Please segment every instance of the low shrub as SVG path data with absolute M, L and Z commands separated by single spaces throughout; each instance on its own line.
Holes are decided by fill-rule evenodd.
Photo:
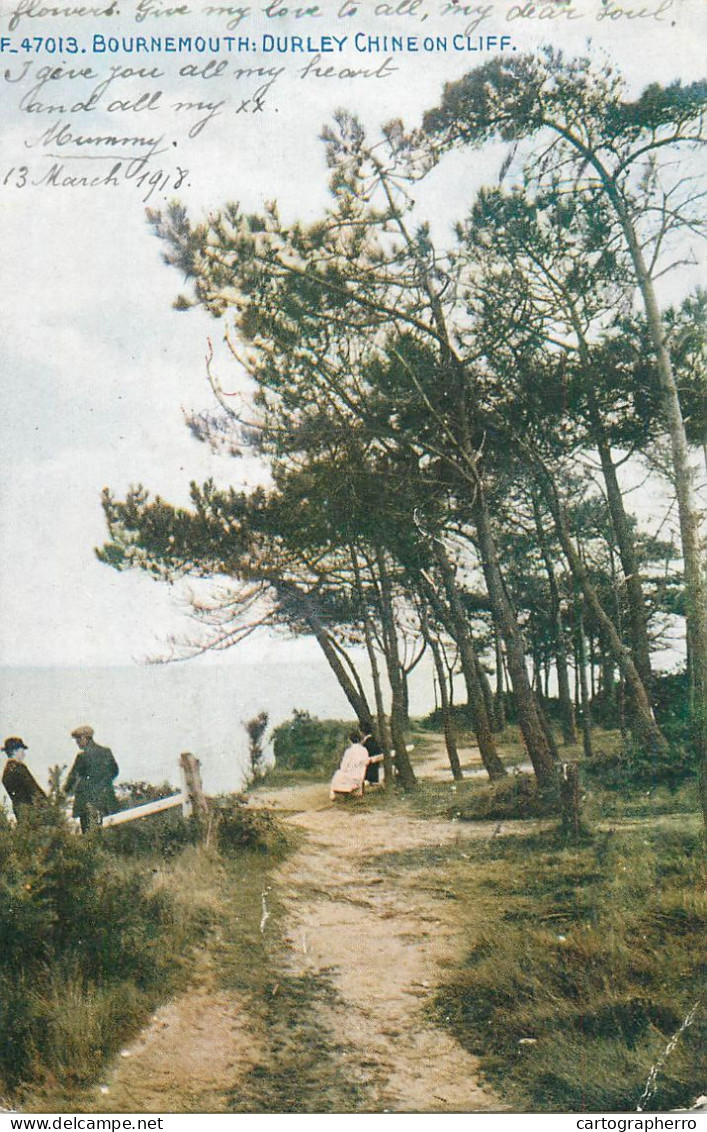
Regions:
M 275 815 L 265 810 L 247 807 L 245 800 L 233 795 L 222 795 L 211 801 L 211 813 L 214 823 L 216 845 L 220 853 L 227 856 L 245 850 L 278 854 L 286 849 L 288 841 L 282 826 Z
M 339 764 L 343 752 L 349 741 L 349 735 L 355 724 L 338 721 L 322 721 L 305 711 L 295 710 L 291 719 L 279 725 L 273 732 L 273 747 L 276 767 L 302 771 L 316 771 L 330 776 Z
M 689 707 L 690 698 L 689 677 L 687 672 L 683 670 L 675 673 L 657 675 L 654 681 L 652 695 L 657 722 L 670 742 L 676 745 L 684 744 L 689 746 L 691 723 Z
M 517 771 L 495 782 L 479 787 L 461 803 L 456 804 L 449 808 L 448 816 L 464 821 L 505 820 L 535 818 L 557 815 L 559 806 L 558 795 L 551 791 L 539 791 L 536 778 Z
M 158 785 L 143 781 L 132 781 L 122 782 L 115 788 L 120 810 L 125 810 L 137 806 L 169 797 L 179 792 L 176 788 L 166 781 Z
M 142 862 L 124 860 L 110 850 L 108 832 L 81 838 L 69 828 L 60 805 L 49 804 L 25 812 L 16 827 L 0 819 L 0 952 L 4 958 L 0 978 L 0 1092 L 51 1074 L 59 1076 L 70 1071 L 74 1081 L 90 1076 L 107 1053 L 178 977 L 183 963 L 183 939 L 175 941 L 171 931 L 173 912 L 169 892 L 155 889 L 152 870 Z
M 265 776 L 267 769 L 265 762 L 265 736 L 269 721 L 269 715 L 267 711 L 262 711 L 255 716 L 244 722 L 244 725 L 248 739 L 248 752 L 249 760 L 248 781 L 253 782 Z
M 192 823 L 185 821 L 180 806 L 151 815 L 126 824 L 108 828 L 103 831 L 103 843 L 111 852 L 126 857 L 154 857 L 168 859 L 196 840 L 196 832 Z M 120 784 L 117 791 L 120 810 L 124 810 L 174 795 L 179 791 L 167 782 L 157 785 L 144 782 L 134 781 Z
M 583 766 L 588 776 L 598 781 L 605 789 L 631 793 L 634 789 L 664 785 L 674 790 L 684 781 L 694 778 L 697 773 L 697 757 L 689 744 L 669 744 L 667 751 L 648 750 L 628 737 L 619 747 L 607 750 L 599 746 L 592 758 L 585 760 Z
M 474 731 L 473 717 L 467 704 L 452 706 L 452 715 L 457 731 Z M 444 720 L 441 707 L 437 707 L 419 721 L 420 728 L 426 731 L 441 732 L 444 728 Z

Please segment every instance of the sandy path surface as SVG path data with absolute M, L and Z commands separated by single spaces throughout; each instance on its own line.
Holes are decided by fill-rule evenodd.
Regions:
M 316 1006 L 323 1033 L 347 1081 L 360 1083 L 361 1111 L 422 1112 L 502 1111 L 500 1100 L 478 1082 L 478 1063 L 432 1020 L 431 1001 L 449 963 L 463 954 L 467 944 L 454 917 L 453 903 L 443 897 L 439 876 L 431 883 L 422 860 L 417 865 L 414 853 L 489 834 L 489 828 L 428 820 L 372 807 L 366 799 L 329 803 L 326 785 L 257 791 L 257 803 L 279 811 L 284 821 L 306 833 L 300 848 L 277 870 L 272 893 L 284 913 L 262 929 L 276 934 L 276 950 L 285 948 L 284 975 L 305 980 L 324 979 L 331 992 Z M 142 1036 L 115 1064 L 100 1100 L 106 1111 L 227 1111 L 229 1093 L 263 1054 L 248 1031 L 247 1016 L 235 996 L 201 987 L 162 1008 Z M 450 777 L 439 754 L 416 768 L 420 776 Z M 387 867 L 383 853 L 413 853 L 406 867 Z
M 231 993 L 198 987 L 161 1007 L 139 1039 L 126 1047 L 99 1089 L 94 1112 L 139 1112 L 223 1113 L 229 1111 L 228 1098 L 234 1084 L 258 1059 L 258 1049 L 247 1024 L 247 1016 L 240 1001 Z
M 405 1112 L 454 1112 L 497 1111 L 502 1107 L 496 1097 L 480 1087 L 477 1062 L 446 1032 L 431 1022 L 428 1005 L 444 975 L 444 967 L 464 952 L 465 945 L 449 903 L 434 886 L 426 885 L 424 872 L 412 867 L 389 872 L 376 861 L 380 854 L 439 847 L 472 834 L 449 822 L 425 821 L 381 810 L 368 810 L 356 801 L 327 806 L 328 791 L 322 786 L 307 799 L 311 806 L 289 820 L 309 834 L 302 849 L 287 860 L 277 876 L 288 913 L 289 971 L 299 975 L 326 973 L 336 990 L 339 1002 L 326 1007 L 324 1020 L 354 1073 L 360 1064 L 378 1111 Z

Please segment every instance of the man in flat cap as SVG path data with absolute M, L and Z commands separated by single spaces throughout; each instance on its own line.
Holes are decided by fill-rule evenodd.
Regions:
M 45 799 L 46 795 L 23 762 L 27 748 L 21 737 L 12 736 L 6 739 L 2 748 L 7 757 L 7 761 L 3 770 L 2 782 L 11 800 L 15 817 L 19 820 L 23 809 Z
M 116 812 L 118 805 L 112 782 L 119 773 L 119 767 L 110 749 L 94 743 L 94 729 L 86 724 L 73 730 L 71 734 L 80 749 L 67 778 L 65 788 L 67 794 L 74 793 L 73 816 L 79 818 L 83 834 L 100 825 L 105 814 Z

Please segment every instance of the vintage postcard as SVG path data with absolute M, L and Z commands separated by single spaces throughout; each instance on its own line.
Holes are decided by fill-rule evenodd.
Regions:
M 2 0 L 0 27 L 0 188 L 3 224 L 0 706 L 4 811 L 0 815 L 0 1104 L 7 1113 L 349 1113 L 625 1113 L 687 1113 L 700 1103 L 704 1007 L 698 993 L 707 683 L 705 568 L 706 403 L 704 254 L 706 5 L 693 0 Z

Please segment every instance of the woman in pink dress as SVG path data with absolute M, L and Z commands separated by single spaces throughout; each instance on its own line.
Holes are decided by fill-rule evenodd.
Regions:
M 359 796 L 363 795 L 365 775 L 369 765 L 382 761 L 383 755 L 371 756 L 363 744 L 360 732 L 356 731 L 350 734 L 351 745 L 345 750 L 340 766 L 333 776 L 330 791 L 330 797 L 333 801 L 337 796 L 353 794 Z

